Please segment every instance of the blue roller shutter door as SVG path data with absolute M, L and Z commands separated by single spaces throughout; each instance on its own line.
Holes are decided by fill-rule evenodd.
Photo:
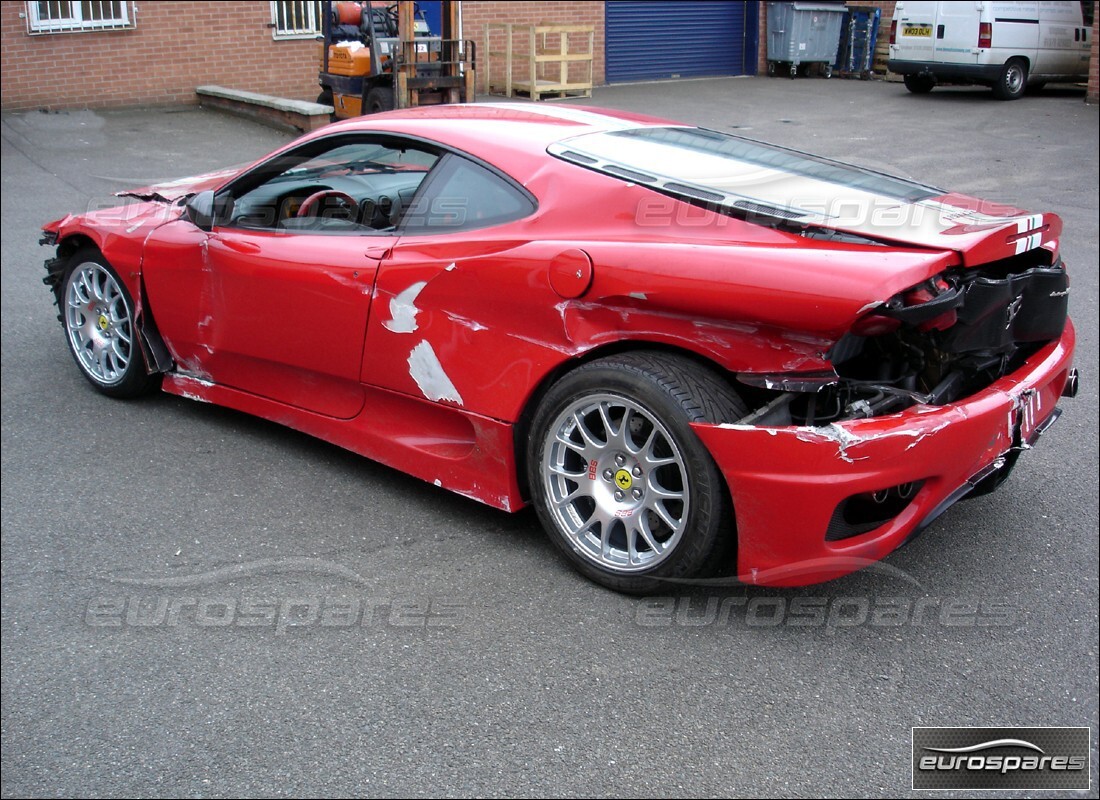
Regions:
M 609 0 L 606 4 L 606 74 L 608 82 L 724 75 L 754 74 L 756 70 L 757 4 L 716 0 Z

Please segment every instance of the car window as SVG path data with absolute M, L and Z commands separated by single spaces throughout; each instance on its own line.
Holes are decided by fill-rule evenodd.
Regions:
M 423 180 L 439 159 L 438 153 L 405 140 L 374 137 L 343 137 L 336 140 L 315 141 L 273 159 L 230 188 L 231 209 L 222 226 L 286 232 L 364 234 L 391 231 L 402 209 L 408 205 Z
M 451 154 L 443 158 L 424 187 L 401 217 L 400 227 L 403 233 L 432 233 L 453 232 L 487 227 L 523 218 L 534 212 L 536 206 L 529 194 L 508 179 L 488 168 L 463 157 Z
M 834 218 L 853 196 L 891 206 L 897 201 L 912 203 L 942 195 L 941 189 L 867 169 L 717 131 L 681 126 L 657 127 L 649 126 L 626 130 L 584 134 L 553 143 L 547 150 L 554 156 L 626 182 L 646 186 L 660 192 L 691 201 L 700 201 L 730 213 L 759 213 L 767 217 L 802 220 Z

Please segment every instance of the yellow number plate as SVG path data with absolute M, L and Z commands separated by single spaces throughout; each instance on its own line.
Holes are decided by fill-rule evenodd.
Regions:
M 903 28 L 903 35 L 910 37 L 925 37 L 930 38 L 932 35 L 932 27 L 929 25 L 905 25 Z

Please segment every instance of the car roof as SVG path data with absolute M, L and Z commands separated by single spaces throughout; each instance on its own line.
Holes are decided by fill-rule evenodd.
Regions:
M 322 133 L 377 132 L 381 131 L 421 137 L 460 149 L 510 172 L 523 181 L 528 173 L 551 160 L 546 151 L 550 145 L 581 134 L 617 131 L 646 127 L 682 126 L 683 124 L 651 116 L 603 108 L 568 106 L 529 102 L 503 102 L 433 106 L 399 110 L 356 118 L 324 127 Z

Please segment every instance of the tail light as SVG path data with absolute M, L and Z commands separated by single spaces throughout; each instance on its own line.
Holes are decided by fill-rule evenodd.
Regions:
M 993 45 L 991 43 L 992 37 L 992 23 L 984 22 L 979 25 L 978 48 L 989 48 Z
M 897 20 L 892 20 L 891 23 L 889 35 L 889 45 L 896 45 L 897 31 Z

